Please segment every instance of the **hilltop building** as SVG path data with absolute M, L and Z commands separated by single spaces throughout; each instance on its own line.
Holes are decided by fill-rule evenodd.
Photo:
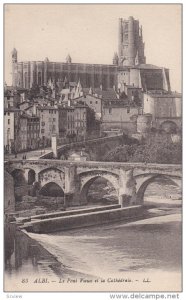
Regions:
M 18 51 L 14 48 L 12 52 L 12 84 L 16 87 L 29 89 L 34 85 L 43 86 L 47 86 L 49 82 L 59 83 L 64 81 L 65 79 L 69 82 L 76 82 L 80 81 L 83 88 L 99 88 L 101 85 L 103 90 L 115 87 L 123 92 L 123 85 L 133 85 L 146 91 L 154 88 L 170 90 L 169 75 L 169 70 L 149 65 L 146 65 L 146 58 L 144 52 L 144 46 L 142 30 L 142 26 L 139 25 L 139 21 L 134 19 L 132 16 L 127 20 L 119 19 L 119 37 L 118 54 L 115 52 L 113 59 L 113 64 L 91 64 L 73 63 L 70 55 L 68 55 L 65 62 L 50 62 L 48 58 L 43 61 L 34 61 L 18 62 Z
M 26 134 L 20 127 L 26 128 L 24 123 L 30 123 L 29 119 L 26 115 L 37 119 L 37 138 L 30 147 L 36 147 L 39 138 L 42 145 L 49 145 L 53 134 L 62 139 L 75 136 L 74 139 L 90 137 L 90 132 L 97 131 L 99 135 L 103 132 L 116 131 L 129 133 L 142 132 L 149 132 L 153 128 L 174 132 L 181 129 L 181 108 L 182 98 L 180 94 L 171 92 L 169 69 L 146 63 L 145 46 L 142 27 L 136 19 L 130 17 L 126 19 L 119 18 L 118 52 L 114 53 L 112 64 L 92 64 L 74 63 L 70 55 L 67 56 L 65 62 L 51 62 L 47 57 L 42 61 L 18 61 L 18 51 L 14 48 L 12 52 L 12 87 L 5 86 L 5 148 L 9 151 L 14 148 L 18 149 L 17 143 L 28 148 L 27 140 L 17 141 Z M 27 114 L 19 118 L 22 110 Z M 91 127 L 91 122 L 95 124 Z M 93 116 L 95 112 L 95 121 Z

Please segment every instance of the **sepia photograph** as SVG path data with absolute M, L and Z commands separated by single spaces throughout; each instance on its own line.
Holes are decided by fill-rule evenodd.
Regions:
M 182 4 L 27 4 L 5 3 L 4 7 L 4 77 L 3 81 L 4 111 L 3 127 L 4 155 L 4 250 L 3 282 L 4 292 L 183 292 L 182 249 Z

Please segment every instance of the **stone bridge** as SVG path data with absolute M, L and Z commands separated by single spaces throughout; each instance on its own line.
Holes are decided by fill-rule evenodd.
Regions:
M 89 140 L 82 141 L 76 142 L 72 142 L 68 144 L 62 145 L 57 147 L 57 158 L 67 160 L 71 154 L 81 152 L 82 149 L 87 155 L 88 160 L 95 161 L 99 160 L 100 158 L 104 158 L 105 154 L 112 150 L 115 147 L 128 143 L 129 140 L 135 140 L 132 138 L 130 138 L 124 134 L 119 134 L 121 135 L 106 137 L 102 137 Z M 42 158 L 47 159 L 53 158 L 53 153 L 52 151 L 48 153 L 43 155 Z
M 138 163 L 97 162 L 93 161 L 77 162 L 50 159 L 28 160 L 16 160 L 16 159 L 5 163 L 5 170 L 12 175 L 17 185 L 21 185 L 21 183 L 25 182 L 36 187 L 38 193 L 52 183 L 60 188 L 66 200 L 66 205 L 79 205 L 87 203 L 87 193 L 92 183 L 99 177 L 105 178 L 109 182 L 112 184 L 116 191 L 118 197 L 118 201 L 122 206 L 126 206 L 134 204 L 143 204 L 144 193 L 150 183 L 158 179 L 164 178 L 169 179 L 170 182 L 181 187 L 182 173 L 182 169 L 181 165 L 150 164 Z

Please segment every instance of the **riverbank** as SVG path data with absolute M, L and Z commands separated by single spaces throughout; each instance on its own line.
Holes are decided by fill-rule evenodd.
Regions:
M 122 291 L 127 289 L 135 291 L 141 281 L 140 289 L 151 291 L 156 279 L 158 282 L 162 275 L 168 279 L 155 287 L 157 291 L 166 290 L 171 291 L 180 289 L 181 283 L 181 207 L 169 206 L 164 205 L 160 207 L 148 207 L 148 218 L 144 219 L 132 220 L 126 224 L 120 222 L 105 225 L 79 229 L 74 229 L 67 232 L 62 232 L 47 234 L 38 234 L 19 231 L 15 239 L 17 243 L 16 249 L 20 251 L 18 257 L 22 256 L 22 262 L 20 267 L 16 270 L 7 270 L 5 281 L 7 291 L 13 291 L 19 287 L 21 291 L 25 290 L 29 291 L 30 287 L 38 291 L 45 290 L 62 291 L 109 290 Z M 140 282 L 115 282 L 113 278 L 125 280 L 130 279 L 133 281 L 138 280 Z M 141 280 L 149 276 L 152 283 L 145 285 Z M 49 284 L 32 282 L 43 278 L 48 280 Z M 24 278 L 28 278 L 29 284 L 24 285 L 20 282 Z M 171 286 L 167 284 L 171 278 L 175 280 L 175 285 Z M 98 280 L 100 284 L 92 285 L 91 280 Z M 90 281 L 88 283 L 80 283 L 81 279 Z M 99 281 L 106 280 L 104 284 Z M 23 250 L 27 249 L 27 255 Z M 106 282 L 111 279 L 112 282 Z

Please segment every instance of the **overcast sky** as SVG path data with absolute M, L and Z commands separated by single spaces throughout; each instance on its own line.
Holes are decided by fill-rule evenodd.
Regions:
M 170 69 L 170 73 L 172 90 L 181 91 L 181 5 L 126 5 L 122 4 L 116 5 L 34 5 L 7 5 L 5 7 L 5 24 L 4 28 L 5 36 L 5 79 L 7 84 L 11 84 L 11 52 L 14 47 L 18 50 L 18 61 L 40 60 L 41 61 L 48 57 L 50 61 L 64 61 L 68 53 L 72 56 L 72 62 L 96 63 L 111 64 L 114 52 L 118 50 L 118 18 L 128 18 L 130 15 L 139 20 L 143 28 L 143 35 L 145 43 L 145 53 L 148 63 L 166 67 Z

